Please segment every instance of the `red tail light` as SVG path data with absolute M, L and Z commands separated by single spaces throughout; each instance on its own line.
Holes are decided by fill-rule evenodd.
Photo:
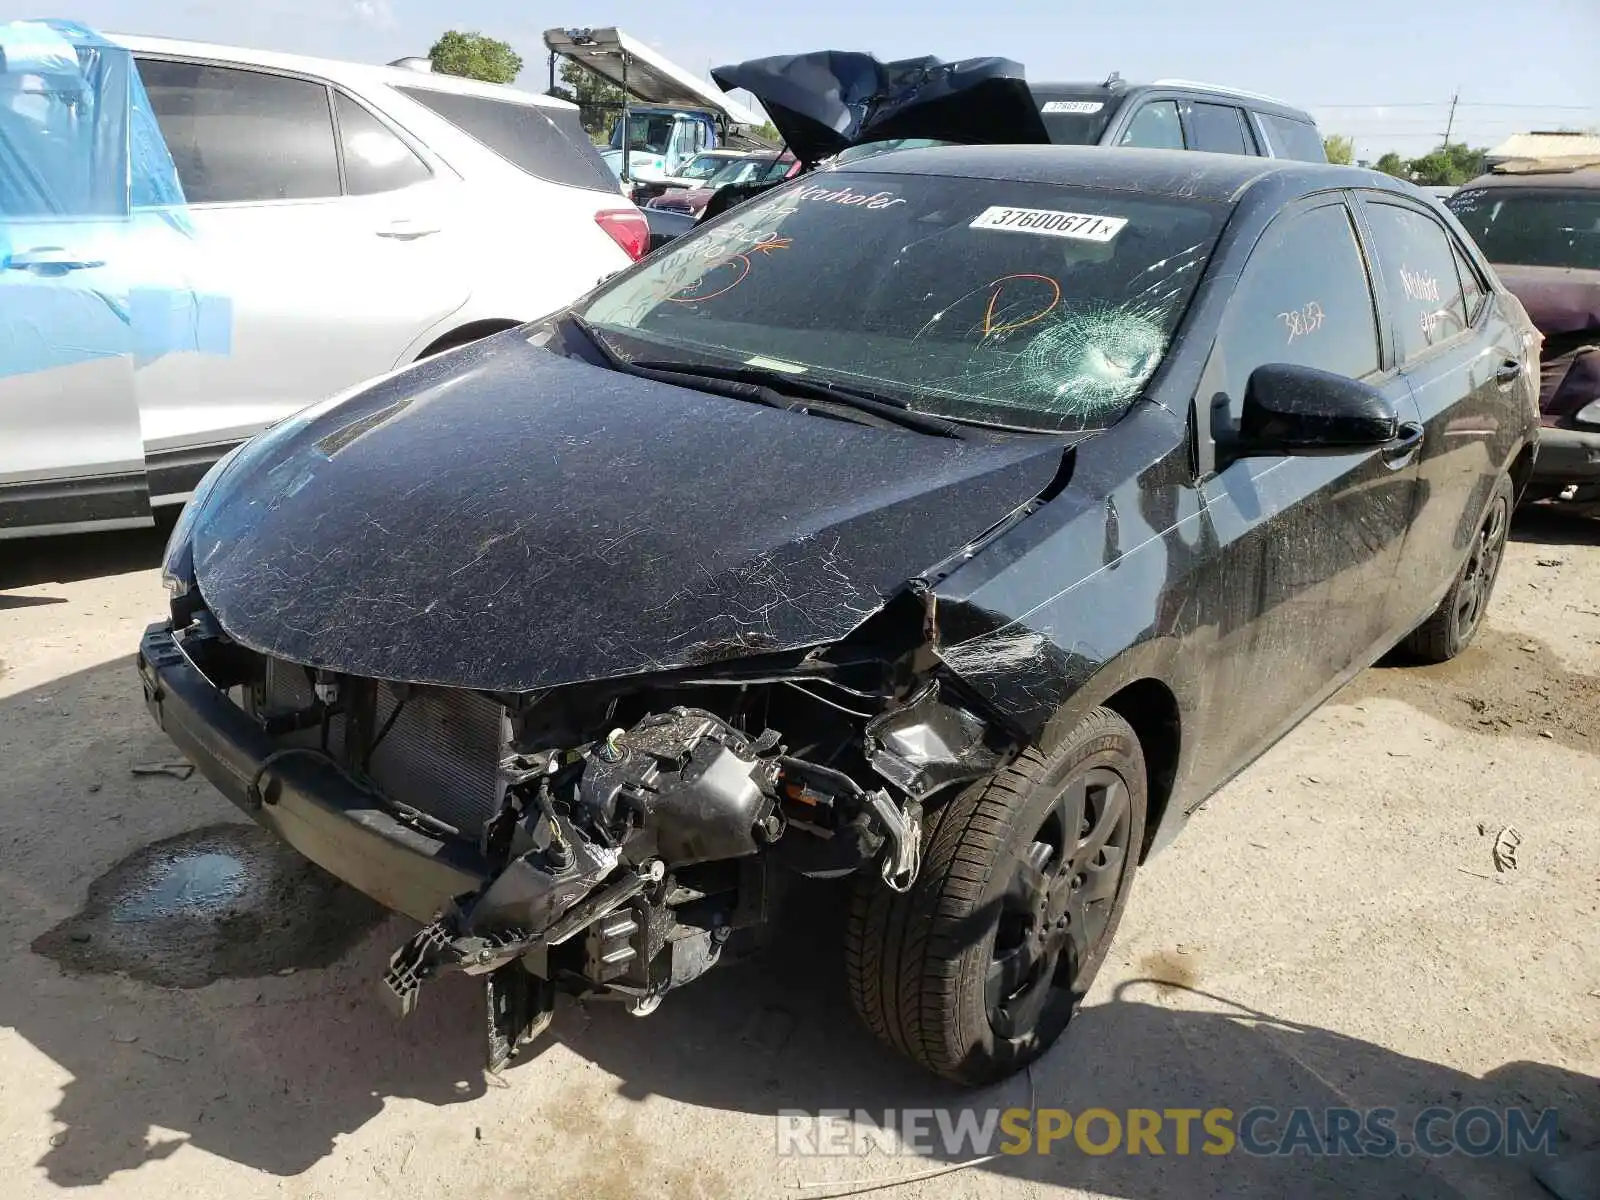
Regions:
M 649 227 L 645 216 L 636 209 L 608 210 L 596 213 L 595 222 L 635 261 L 643 257 L 649 246 Z

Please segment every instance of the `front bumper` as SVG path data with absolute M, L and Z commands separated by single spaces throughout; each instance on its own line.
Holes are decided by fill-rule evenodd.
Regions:
M 1584 484 L 1600 482 L 1600 431 L 1547 427 L 1540 429 L 1539 448 L 1533 471 L 1533 481 L 1548 484 Z
M 427 923 L 456 897 L 478 891 L 488 881 L 490 867 L 471 847 L 429 835 L 397 819 L 374 795 L 361 787 L 331 763 L 308 752 L 282 753 L 244 711 L 218 690 L 182 648 L 169 623 L 149 625 L 141 640 L 137 662 L 147 706 L 161 729 L 210 782 L 249 817 L 274 832 L 305 857 L 388 908 Z

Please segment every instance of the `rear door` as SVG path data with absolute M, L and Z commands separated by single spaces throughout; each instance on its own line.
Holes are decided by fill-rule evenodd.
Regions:
M 50 45 L 0 46 L 0 281 L 0 537 L 101 523 L 146 524 L 149 518 L 135 386 L 126 250 L 134 238 L 128 210 L 128 57 L 112 50 L 81 49 L 51 38 Z
M 1248 761 L 1377 654 L 1384 633 L 1386 600 L 1411 513 L 1416 471 L 1415 440 L 1407 447 L 1315 456 L 1266 456 L 1236 460 L 1211 474 L 1208 440 L 1201 461 L 1207 510 L 1224 551 L 1222 589 L 1234 605 L 1215 669 L 1230 702 L 1214 705 L 1214 726 L 1199 735 L 1212 770 Z M 1337 193 L 1301 202 L 1274 219 L 1249 254 L 1201 381 L 1195 415 L 1202 429 L 1236 427 L 1250 374 L 1267 363 L 1305 365 L 1370 382 L 1384 392 L 1417 434 L 1409 389 L 1385 355 L 1370 278 L 1347 204 Z
M 450 252 L 451 181 L 441 180 L 413 146 L 364 104 L 321 80 L 224 63 L 142 56 L 139 67 L 182 182 L 203 257 L 204 290 L 228 298 L 232 333 L 226 353 L 174 356 L 144 373 L 139 392 L 156 498 L 185 492 L 208 460 L 223 447 L 308 404 L 390 368 L 418 335 L 466 302 L 468 264 Z
M 1449 231 L 1423 205 L 1387 193 L 1363 191 L 1361 206 L 1402 368 L 1425 423 L 1416 510 L 1392 598 L 1391 622 L 1404 626 L 1422 620 L 1438 602 L 1463 560 L 1514 434 L 1505 415 L 1512 406 L 1528 412 L 1532 402 L 1521 331 L 1506 321 Z

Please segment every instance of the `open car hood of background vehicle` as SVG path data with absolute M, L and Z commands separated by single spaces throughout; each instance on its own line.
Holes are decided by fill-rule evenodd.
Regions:
M 1495 264 L 1495 270 L 1504 284 L 1520 301 L 1537 328 L 1547 337 L 1588 332 L 1600 336 L 1600 270 Z
M 819 50 L 808 54 L 774 56 L 716 68 L 711 77 L 724 90 L 744 89 L 756 97 L 790 149 L 807 168 L 852 145 L 895 138 L 922 138 L 968 144 L 1046 143 L 1050 140 L 1020 64 L 994 56 L 947 63 L 929 56 L 883 64 L 867 53 Z
M 228 635 L 258 652 L 366 677 L 511 693 L 821 644 L 843 637 L 918 573 L 945 558 L 1041 492 L 1056 475 L 1067 438 L 1022 436 L 999 441 L 954 440 L 788 412 L 618 373 L 536 347 L 515 331 L 421 364 L 343 400 L 326 402 L 252 440 L 230 462 L 196 514 L 192 545 L 199 592 Z

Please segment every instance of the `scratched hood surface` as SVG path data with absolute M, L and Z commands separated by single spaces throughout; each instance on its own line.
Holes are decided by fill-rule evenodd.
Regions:
M 825 643 L 846 635 L 910 577 L 948 555 L 1045 488 L 1060 464 L 1061 441 L 1022 437 L 1001 442 L 960 441 L 797 414 L 628 376 L 549 352 L 510 333 L 388 378 L 344 401 L 329 401 L 254 439 L 233 459 L 196 514 L 193 546 L 199 592 L 228 634 L 259 652 L 362 676 L 513 692 Z

